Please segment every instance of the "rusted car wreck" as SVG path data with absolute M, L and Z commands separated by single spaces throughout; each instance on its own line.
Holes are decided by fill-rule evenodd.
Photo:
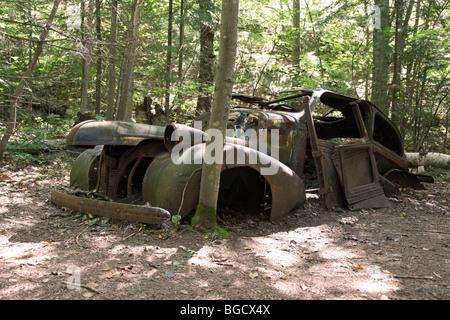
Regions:
M 409 173 L 400 134 L 391 121 L 373 103 L 328 91 L 310 90 L 300 90 L 290 95 L 273 101 L 242 95 L 233 96 L 242 106 L 233 107 L 230 114 L 228 126 L 231 131 L 241 129 L 278 129 L 277 158 L 272 157 L 270 150 L 266 155 L 252 148 L 245 140 L 235 136 L 226 138 L 225 151 L 244 151 L 246 161 L 237 163 L 224 161 L 221 175 L 218 208 L 233 208 L 254 209 L 272 220 L 283 216 L 306 203 L 306 192 L 317 192 L 324 209 L 343 207 L 350 209 L 388 207 L 390 203 L 387 197 L 398 192 L 400 187 L 422 188 L 422 182 L 433 182 L 431 177 Z M 70 132 L 67 141 L 69 147 L 86 148 L 74 162 L 70 177 L 70 187 L 98 196 L 93 198 L 54 191 L 51 197 L 53 203 L 91 214 L 155 224 L 165 221 L 174 215 L 187 216 L 195 210 L 198 200 L 202 164 L 188 161 L 174 162 L 170 154 L 175 146 L 182 141 L 183 134 L 194 136 L 199 130 L 192 127 L 178 124 L 171 124 L 165 127 L 117 121 L 94 121 L 78 123 Z M 205 150 L 205 135 L 200 139 L 194 139 L 180 157 L 189 157 Z M 277 164 L 276 174 L 264 174 L 263 168 L 270 164 Z M 205 129 L 208 123 L 208 115 L 199 118 Z M 256 162 L 247 161 L 252 154 L 259 154 Z

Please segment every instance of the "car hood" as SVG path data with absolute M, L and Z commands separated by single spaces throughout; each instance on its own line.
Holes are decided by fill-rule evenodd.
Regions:
M 138 145 L 141 141 L 150 139 L 163 140 L 164 136 L 165 127 L 122 121 L 105 121 L 87 120 L 89 121 L 82 122 L 73 127 L 68 136 L 67 141 L 67 146 L 84 146 L 107 145 L 123 145 L 134 146 Z

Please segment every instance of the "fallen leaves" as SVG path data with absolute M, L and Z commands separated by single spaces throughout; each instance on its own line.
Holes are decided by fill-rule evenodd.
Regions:
M 8 175 L 7 176 L 4 172 L 1 177 L 0 175 L 0 182 L 8 181 L 12 181 L 12 177 L 11 179 Z
M 285 218 L 283 224 L 258 222 L 237 224 L 235 238 L 215 241 L 200 239 L 188 232 L 174 234 L 171 230 L 144 228 L 137 234 L 140 226 L 131 229 L 113 221 L 96 221 L 94 228 L 86 228 L 90 219 L 80 223 L 80 215 L 71 220 L 71 214 L 56 209 L 45 201 L 45 191 L 50 187 L 48 178 L 38 171 L 27 176 L 23 172 L 0 174 L 0 201 L 4 205 L 0 210 L 3 215 L 0 262 L 5 281 L 11 283 L 0 290 L 0 295 L 10 299 L 28 297 L 32 294 L 17 289 L 28 285 L 29 279 L 39 279 L 31 283 L 47 290 L 70 276 L 62 270 L 67 267 L 67 260 L 82 267 L 81 284 L 91 287 L 102 295 L 81 286 L 79 290 L 64 290 L 47 291 L 56 298 L 72 299 L 159 298 L 209 299 L 224 298 L 236 299 L 260 297 L 272 299 L 275 289 L 292 299 L 355 298 L 383 299 L 388 291 L 391 298 L 399 298 L 396 286 L 414 287 L 413 297 L 428 298 L 433 290 L 441 297 L 448 291 L 445 270 L 440 268 L 447 261 L 444 255 L 450 246 L 446 221 L 440 212 L 448 211 L 448 200 L 439 201 L 442 206 L 433 215 L 416 212 L 404 202 L 397 203 L 397 211 L 368 212 L 362 216 L 356 212 L 338 212 L 322 216 L 318 206 L 309 208 L 318 214 L 307 211 Z M 381 289 L 377 292 L 353 289 L 356 283 L 375 285 L 369 289 Z M 429 214 L 430 205 L 422 201 L 421 205 Z M 39 182 L 46 183 L 46 189 L 35 186 Z M 400 212 L 407 218 L 398 224 Z M 78 245 L 89 245 L 90 249 L 80 250 Z M 427 289 L 419 292 L 416 284 Z M 110 226 L 106 233 L 100 227 Z M 28 190 L 21 195 L 18 190 Z M 35 210 L 39 206 L 43 210 Z

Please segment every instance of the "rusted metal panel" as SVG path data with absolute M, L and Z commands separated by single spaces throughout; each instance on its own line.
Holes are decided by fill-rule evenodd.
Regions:
M 384 193 L 383 187 L 380 183 L 378 170 L 368 132 L 358 104 L 362 101 L 356 100 L 352 101 L 341 106 L 342 109 L 347 108 L 349 117 L 353 116 L 358 138 L 350 142 L 341 144 L 334 144 L 327 140 L 318 139 L 311 112 L 310 110 L 314 108 L 314 95 L 312 98 L 304 97 L 305 108 L 305 115 L 308 125 L 311 143 L 312 154 L 315 160 L 317 172 L 320 184 L 320 194 L 322 201 L 322 205 L 326 208 L 330 208 L 337 205 L 342 206 L 345 200 L 349 209 L 354 210 L 364 208 L 390 207 L 390 204 Z M 313 101 L 309 103 L 310 99 Z
M 250 148 L 230 144 L 225 146 L 225 152 L 231 149 L 241 148 L 247 150 L 246 160 L 244 164 L 239 164 L 234 161 L 230 164 L 226 163 L 226 166 L 223 166 L 222 171 L 228 170 L 239 167 L 248 167 L 258 172 L 260 172 L 262 177 L 267 181 L 270 188 L 271 196 L 271 201 L 270 220 L 274 220 L 286 215 L 294 209 L 306 204 L 306 196 L 304 183 L 300 177 L 291 169 L 286 165 L 271 157 L 270 156 Z M 267 168 L 268 166 L 277 167 L 278 169 L 276 174 L 264 174 L 263 168 Z M 248 162 L 251 153 L 258 153 L 257 163 Z
M 358 143 L 360 144 L 342 145 L 336 147 L 336 152 L 332 157 L 334 163 L 348 204 L 349 209 L 354 210 L 365 208 L 371 208 L 390 207 L 390 204 L 379 181 L 379 175 L 370 143 Z
M 142 180 L 148 166 L 155 157 L 167 153 L 162 141 L 156 142 L 151 142 L 140 145 L 136 147 L 130 148 L 125 151 L 118 151 L 110 147 L 105 147 L 100 160 L 99 171 L 100 181 L 98 189 L 103 192 L 111 198 L 115 200 L 122 198 L 131 196 L 142 191 Z
M 145 140 L 152 139 L 163 140 L 165 127 L 155 126 L 122 121 L 95 121 L 89 120 L 78 124 L 72 129 L 68 137 L 67 142 L 67 146 L 84 146 L 107 145 L 122 145 L 135 146 Z
M 198 199 L 202 164 L 195 164 L 194 162 L 178 165 L 173 162 L 169 153 L 156 157 L 149 166 L 144 176 L 142 187 L 142 191 L 143 201 L 151 203 L 156 206 L 164 208 L 174 215 L 179 215 L 183 217 L 189 214 L 196 206 Z M 197 150 L 201 149 L 202 144 L 198 145 L 194 145 L 190 150 Z M 188 152 L 186 152 L 182 155 L 187 158 Z
M 166 209 L 173 214 L 185 216 L 195 210 L 199 194 L 202 164 L 194 164 L 194 159 L 204 152 L 205 144 L 197 144 L 185 151 L 179 161 L 185 164 L 180 165 L 173 162 L 170 155 L 166 154 L 156 158 L 150 165 L 143 180 L 143 201 Z M 265 178 L 270 188 L 272 201 L 270 215 L 272 220 L 288 214 L 294 208 L 300 206 L 306 202 L 306 196 L 303 182 L 290 168 L 280 162 L 269 163 L 276 160 L 256 150 L 244 146 L 227 143 L 224 148 L 224 164 L 222 168 L 222 172 L 240 167 L 246 167 L 258 172 L 263 168 L 272 165 L 279 167 L 275 175 L 260 175 Z M 242 164 L 235 161 L 227 161 L 226 154 L 236 154 L 242 150 L 245 154 L 245 160 Z M 257 163 L 250 162 L 250 154 L 256 154 Z
M 166 221 L 170 220 L 171 215 L 168 211 L 161 208 L 148 206 L 140 206 L 131 204 L 127 204 L 115 202 L 111 202 L 66 194 L 56 191 L 52 191 L 51 196 L 51 202 L 59 206 L 70 208 L 70 209 L 98 216 L 124 220 L 128 220 L 151 224 L 160 224 Z
M 322 207 L 329 209 L 336 207 L 341 207 L 343 204 L 341 187 L 340 187 L 334 166 L 331 157 L 334 152 L 334 144 L 329 141 L 320 139 L 317 136 L 311 112 L 311 110 L 317 102 L 317 98 L 305 96 L 303 99 L 306 121 L 307 121 L 312 153 L 316 167 L 320 188 L 319 192 L 319 196 L 321 200 Z
M 430 176 L 421 174 L 413 174 L 403 170 L 394 169 L 390 170 L 382 176 L 387 179 L 395 185 L 402 188 L 408 188 L 406 187 L 417 189 L 425 189 L 422 182 L 430 183 L 434 183 L 434 178 Z
M 96 164 L 103 150 L 103 145 L 99 145 L 92 149 L 86 150 L 79 155 L 72 166 L 70 174 L 70 186 L 73 188 L 78 188 L 82 190 L 88 191 L 96 188 L 98 179 L 98 163 Z

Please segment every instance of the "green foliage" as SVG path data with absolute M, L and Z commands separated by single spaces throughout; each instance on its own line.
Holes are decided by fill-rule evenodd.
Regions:
M 41 164 L 49 158 L 43 159 L 38 155 L 40 154 L 48 149 L 46 143 L 47 140 L 56 139 L 64 139 L 71 125 L 72 121 L 66 119 L 62 119 L 59 115 L 51 114 L 44 118 L 40 116 L 35 116 L 29 110 L 20 109 L 18 113 L 18 126 L 15 135 L 11 141 L 7 146 L 6 151 L 6 157 L 8 162 L 21 166 L 25 166 L 33 163 L 37 163 Z
M 37 116 L 28 110 L 20 109 L 18 113 L 18 123 L 19 123 L 16 134 L 18 141 L 21 145 L 28 145 L 33 144 L 42 145 L 44 141 L 51 139 L 63 138 L 69 130 L 72 123 L 71 119 L 64 119 L 59 116 L 52 113 L 46 116 Z
M 81 221 L 87 221 L 87 222 L 89 226 L 93 226 L 97 223 L 98 219 L 99 218 L 95 218 L 93 215 L 89 214 L 84 214 L 81 219 Z
M 39 158 L 29 153 L 20 151 L 16 152 L 15 152 L 13 148 L 10 149 L 11 153 L 9 154 L 9 158 L 8 160 L 12 163 L 17 165 L 17 167 L 24 167 L 34 163 L 41 164 L 42 162 Z
M 368 28 L 372 1 L 341 0 L 331 1 L 300 1 L 300 30 L 295 30 L 292 23 L 293 13 L 293 0 L 240 0 L 240 12 L 238 49 L 234 87 L 237 92 L 270 98 L 285 90 L 295 88 L 321 88 L 372 100 L 373 50 L 373 31 Z M 406 15 L 407 4 L 412 3 L 411 15 L 405 28 L 396 29 L 396 12 L 393 6 L 389 9 L 390 26 L 387 31 L 390 35 L 388 46 L 388 102 L 391 107 L 388 116 L 392 116 L 405 138 L 406 147 L 411 150 L 447 152 L 443 140 L 448 129 L 449 81 L 449 6 L 445 0 L 421 1 L 412 0 L 402 4 L 400 18 Z M 170 121 L 189 123 L 195 116 L 200 85 L 199 80 L 199 36 L 203 25 L 209 25 L 215 32 L 214 50 L 217 58 L 220 2 L 203 0 L 185 1 L 185 16 L 180 15 L 180 1 L 174 1 L 174 16 L 173 47 L 167 48 L 168 0 L 158 1 L 150 0 L 143 3 L 138 46 L 136 52 L 133 104 L 138 106 L 147 95 L 156 103 L 164 105 L 166 80 L 169 76 L 166 72 L 166 54 L 168 50 L 173 54 L 170 79 L 171 108 Z M 67 114 L 75 115 L 80 106 L 80 100 L 84 33 L 70 24 L 68 18 L 81 23 L 80 17 L 75 17 L 68 9 L 79 6 L 80 1 L 69 0 L 62 3 L 35 70 L 23 93 L 25 97 L 34 95 L 67 107 Z M 20 78 L 28 66 L 44 21 L 51 9 L 52 1 L 35 0 L 28 2 L 2 2 L 0 25 L 1 36 L 0 49 L 0 98 L 6 105 Z M 105 112 L 107 99 L 109 40 L 111 21 L 111 2 L 103 1 L 100 9 L 101 27 L 100 39 L 94 34 L 93 53 L 87 57 L 91 59 L 91 77 L 88 91 L 90 103 L 87 108 L 92 112 L 94 108 L 97 59 L 101 58 L 101 112 Z M 35 117 L 34 113 L 21 109 L 17 141 L 31 147 L 51 137 L 61 136 L 68 129 L 63 119 Z M 131 3 L 127 1 L 119 1 L 118 38 L 116 46 L 116 80 L 119 79 Z M 300 64 L 298 68 L 292 67 L 292 52 L 297 34 L 300 34 Z M 393 64 L 395 54 L 400 65 L 400 84 L 394 84 Z M 178 27 L 182 20 L 185 24 L 184 39 L 180 47 L 180 33 Z M 405 36 L 403 50 L 395 39 L 396 32 Z M 3 120 L 7 119 L 7 108 L 1 107 L 0 114 Z M 182 73 L 178 74 L 178 59 L 182 55 Z M 439 123 L 432 119 L 442 119 Z

